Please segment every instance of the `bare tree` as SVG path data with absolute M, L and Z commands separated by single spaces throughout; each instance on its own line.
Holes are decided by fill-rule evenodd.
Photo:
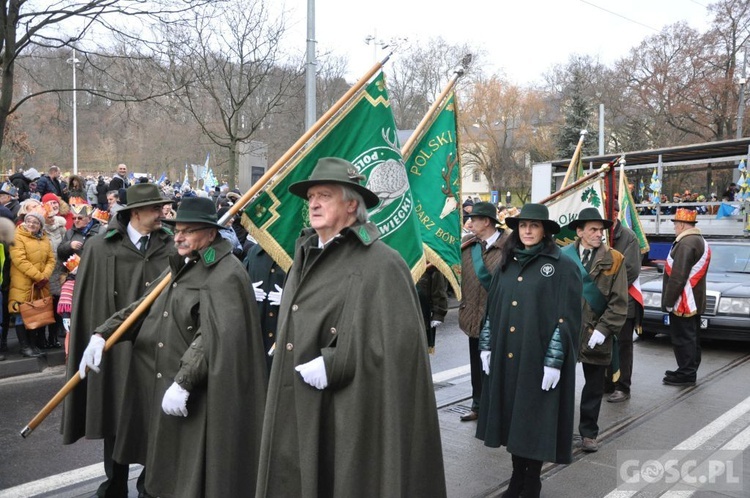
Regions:
M 221 6 L 209 5 L 195 10 L 191 18 L 164 31 L 163 52 L 158 54 L 168 71 L 167 76 L 172 85 L 184 89 L 175 93 L 177 103 L 186 109 L 211 141 L 228 152 L 228 181 L 232 188 L 236 181 L 238 143 L 248 140 L 261 130 L 275 128 L 285 100 L 303 91 L 301 64 L 283 66 L 284 57 L 278 43 L 285 32 L 284 20 L 271 18 L 264 0 L 243 1 L 233 0 Z
M 395 52 L 392 66 L 386 70 L 388 89 L 396 122 L 401 129 L 415 129 L 428 110 L 430 106 L 444 88 L 466 54 L 473 54 L 474 62 L 466 73 L 469 78 L 478 65 L 479 51 L 471 48 L 467 45 L 458 45 L 450 44 L 441 38 L 428 40 L 427 45 L 404 45 Z M 459 81 L 459 85 L 468 85 L 463 81 Z
M 524 203 L 530 195 L 530 162 L 551 158 L 553 148 L 549 127 L 543 120 L 545 105 L 540 92 L 522 88 L 494 76 L 487 80 L 476 81 L 473 86 L 460 115 L 461 123 L 462 156 L 465 166 L 482 172 L 493 190 L 510 190 Z
M 119 33 L 134 38 L 123 26 L 137 26 L 140 19 L 158 20 L 169 23 L 174 18 L 210 0 L 127 0 L 51 1 L 3 0 L 0 15 L 0 130 L 4 130 L 9 116 L 28 100 L 42 94 L 61 91 L 61 88 L 44 88 L 14 100 L 15 67 L 20 57 L 36 47 L 54 48 L 71 47 L 83 42 L 90 33 Z M 0 149 L 2 145 L 3 133 L 0 137 Z M 66 85 L 65 90 L 70 91 L 70 87 Z

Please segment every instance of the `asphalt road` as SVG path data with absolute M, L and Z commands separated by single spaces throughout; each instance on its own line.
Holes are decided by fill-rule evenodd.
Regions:
M 544 465 L 542 496 L 557 498 L 655 496 L 750 496 L 750 386 L 750 343 L 705 342 L 698 386 L 691 388 L 677 388 L 660 384 L 664 370 L 674 368 L 674 360 L 668 340 L 662 336 L 654 340 L 636 342 L 632 400 L 619 404 L 603 403 L 600 419 L 600 451 L 592 454 L 575 453 L 573 464 L 566 466 Z M 75 497 L 88 496 L 95 490 L 101 474 L 101 442 L 82 440 L 70 446 L 62 445 L 59 433 L 61 409 L 57 409 L 26 439 L 20 438 L 19 432 L 65 382 L 62 367 L 53 367 L 39 374 L 0 380 L 0 497 L 35 496 Z M 474 437 L 475 423 L 460 423 L 459 416 L 467 410 L 470 393 L 467 338 L 457 327 L 457 312 L 451 309 L 444 325 L 438 331 L 436 351 L 431 360 L 440 420 L 447 485 L 450 497 L 494 497 L 502 494 L 511 473 L 510 455 L 503 449 L 489 449 Z M 665 482 L 655 482 L 646 490 L 613 492 L 618 485 L 617 475 L 622 471 L 622 459 L 627 451 L 649 451 L 659 455 L 695 446 L 695 451 L 714 451 L 726 446 L 739 448 L 745 460 L 733 469 L 739 476 L 739 490 L 689 489 L 666 487 L 672 494 L 652 490 Z M 582 372 L 579 366 L 577 377 L 578 392 L 582 387 Z

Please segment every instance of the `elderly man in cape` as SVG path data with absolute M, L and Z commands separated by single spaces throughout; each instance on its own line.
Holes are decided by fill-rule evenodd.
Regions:
M 175 218 L 167 221 L 175 226 L 174 237 L 177 254 L 169 259 L 171 274 L 167 288 L 156 298 L 142 324 L 136 330 L 114 457 L 121 463 L 143 463 L 148 470 L 144 486 L 147 495 L 184 498 L 245 496 L 255 485 L 266 385 L 266 370 L 257 309 L 252 303 L 249 279 L 241 264 L 232 254 L 231 244 L 218 235 L 220 227 L 213 202 L 206 198 L 190 198 L 182 201 Z M 106 338 L 133 312 L 144 298 L 116 313 L 95 330 L 80 365 L 80 374 L 84 378 L 87 368 L 98 371 Z
M 302 231 L 282 296 L 276 348 L 271 372 L 262 442 L 256 497 L 445 497 L 446 493 L 440 435 L 423 324 L 415 287 L 410 271 L 399 254 L 380 241 L 377 227 L 368 221 L 366 209 L 376 206 L 380 198 L 359 183 L 364 179 L 350 162 L 337 158 L 321 158 L 309 179 L 292 184 L 288 191 L 309 201 L 310 228 Z
M 613 225 L 613 220 L 603 219 L 597 208 L 584 208 L 575 220 L 568 224 L 568 228 L 576 232 L 577 240 L 563 249 L 563 253 L 577 263 L 583 279 L 582 322 L 580 341 L 579 360 L 582 364 L 585 379 L 585 383 L 581 393 L 579 430 L 582 450 L 586 452 L 598 452 L 597 438 L 599 431 L 598 421 L 605 384 L 605 371 L 611 362 L 614 337 L 620 332 L 626 320 L 628 297 L 626 268 L 623 255 L 603 242 L 604 232 Z
M 676 237 L 667 259 L 663 279 L 662 308 L 669 313 L 670 334 L 675 357 L 678 367 L 676 371 L 666 370 L 663 384 L 678 386 L 691 386 L 695 384 L 701 359 L 701 353 L 699 333 L 700 327 L 700 318 L 706 307 L 706 274 L 710 265 L 711 253 L 710 247 L 695 224 L 697 223 L 697 214 L 694 210 L 679 208 L 673 220 Z

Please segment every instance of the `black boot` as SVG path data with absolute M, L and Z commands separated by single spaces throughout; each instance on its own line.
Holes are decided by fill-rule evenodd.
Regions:
M 46 357 L 46 353 L 42 352 L 39 346 L 40 340 L 41 337 L 41 342 L 44 343 L 44 329 L 36 329 L 32 330 L 27 330 L 30 345 L 35 354 L 42 357 Z
M 1 333 L 0 334 L 0 352 L 4 352 L 8 351 L 7 342 L 8 330 L 7 328 L 3 328 Z
M 508 489 L 503 493 L 502 498 L 519 498 L 523 489 L 526 467 L 528 460 L 524 458 L 514 455 L 512 455 L 513 472 L 509 484 Z
M 34 351 L 30 345 L 27 331 L 26 330 L 23 325 L 16 325 L 15 328 L 19 343 L 20 347 L 20 354 L 25 357 L 36 358 L 40 357 L 41 355 L 34 352 Z
M 541 490 L 541 481 L 540 477 L 541 473 L 542 461 L 527 459 L 527 463 L 526 472 L 524 478 L 524 482 L 523 489 L 520 495 L 523 498 L 539 498 Z
M 57 324 L 52 324 L 47 326 L 47 340 L 46 344 L 47 348 L 57 349 L 61 347 L 58 337 L 58 329 Z

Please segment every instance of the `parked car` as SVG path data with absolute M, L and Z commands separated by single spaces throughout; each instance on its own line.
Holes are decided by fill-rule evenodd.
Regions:
M 701 337 L 733 340 L 750 341 L 750 239 L 708 239 L 712 254 L 707 277 L 707 296 L 706 311 L 701 317 Z M 669 314 L 661 310 L 663 264 L 656 267 L 644 267 L 641 273 L 641 285 L 644 301 L 643 333 L 644 337 L 652 337 L 659 333 L 669 333 Z

